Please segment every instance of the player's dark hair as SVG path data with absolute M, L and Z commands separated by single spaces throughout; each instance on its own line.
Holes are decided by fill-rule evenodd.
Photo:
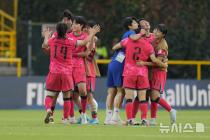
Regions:
M 65 17 L 72 20 L 73 21 L 74 20 L 74 16 L 72 12 L 67 9 L 65 10 L 64 10 L 62 14 L 61 19 L 65 18 Z
M 92 28 L 94 26 L 97 24 L 94 20 L 89 20 L 87 23 L 88 26 Z
M 138 28 L 134 30 L 136 34 L 140 33 L 141 29 L 140 25 Z
M 82 25 L 82 29 L 86 27 L 87 23 L 86 19 L 82 16 L 75 16 L 74 19 L 75 23 Z
M 138 21 L 138 23 L 143 20 L 146 20 L 144 18 L 140 18 L 136 21 Z
M 57 22 L 56 29 L 58 36 L 59 39 L 67 37 L 64 35 L 66 35 L 68 27 L 67 26 L 65 23 L 59 22 L 58 24 Z
M 167 26 L 166 28 L 165 24 L 158 24 L 156 28 L 157 29 L 164 34 L 164 38 L 167 34 Z
M 123 27 L 127 30 L 129 30 L 129 27 L 127 27 L 132 25 L 132 23 L 133 20 L 137 21 L 138 20 L 134 17 L 127 17 L 123 19 Z

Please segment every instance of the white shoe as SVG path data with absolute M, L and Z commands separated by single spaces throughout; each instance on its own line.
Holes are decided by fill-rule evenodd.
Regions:
M 176 110 L 175 109 L 171 109 L 170 114 L 170 118 L 171 124 L 175 123 L 176 121 Z
M 69 120 L 67 119 L 62 119 L 62 123 L 65 125 L 69 124 Z
M 82 112 L 81 117 L 81 124 L 87 124 L 88 123 L 86 114 L 85 113 L 83 114 Z
M 142 120 L 140 125 L 143 126 L 149 126 L 149 124 L 147 120 L 145 119 Z
M 122 123 L 121 119 L 119 115 L 114 115 L 111 119 L 110 124 L 117 125 L 121 125 Z
M 104 123 L 104 125 L 110 125 L 111 124 L 111 120 L 105 120 Z
M 106 110 L 106 119 L 105 117 L 104 125 L 106 125 L 110 124 L 110 123 L 112 116 L 112 110 Z
M 72 124 L 76 124 L 77 122 L 78 121 L 74 118 L 76 117 L 69 117 L 69 123 Z
M 111 120 L 111 116 L 107 115 L 109 116 L 106 116 L 104 123 L 104 125 L 109 125 Z
M 150 122 L 149 120 L 149 125 L 152 126 L 156 126 L 157 125 L 156 120 L 156 118 L 151 118 Z

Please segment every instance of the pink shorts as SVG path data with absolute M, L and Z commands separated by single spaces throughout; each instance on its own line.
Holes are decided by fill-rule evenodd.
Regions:
M 151 89 L 154 89 L 160 91 L 161 94 L 164 90 L 166 82 L 167 74 L 167 72 L 165 71 L 153 71 L 152 76 L 151 85 Z
M 96 78 L 94 77 L 87 76 L 86 79 L 86 87 L 87 91 L 91 92 L 94 91 L 95 91 L 95 84 Z
M 149 87 L 149 81 L 148 77 L 140 76 L 124 76 L 123 79 L 123 87 L 126 88 L 135 89 L 139 90 L 148 89 Z
M 51 73 L 49 72 L 46 79 L 46 89 L 50 91 L 54 91 L 58 92 L 62 91 L 64 92 L 68 91 L 73 90 L 74 86 L 73 85 L 72 75 L 70 74 L 63 74 Z
M 83 68 L 79 67 L 73 67 L 73 73 L 72 74 L 75 87 L 76 85 L 77 84 L 81 82 L 86 82 L 86 73 L 85 68 L 81 67 Z

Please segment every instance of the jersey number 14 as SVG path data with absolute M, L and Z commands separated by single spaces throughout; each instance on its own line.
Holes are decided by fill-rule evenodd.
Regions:
M 63 58 L 66 59 L 67 55 L 67 47 L 63 46 L 62 46 L 60 50 L 60 53 L 63 54 Z M 54 50 L 55 48 L 54 53 L 54 58 L 58 58 L 57 57 L 58 46 L 55 46 Z

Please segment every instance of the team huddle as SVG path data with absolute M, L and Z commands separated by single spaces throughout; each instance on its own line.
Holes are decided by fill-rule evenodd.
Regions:
M 171 123 L 176 122 L 176 112 L 160 95 L 163 93 L 166 80 L 167 70 L 168 64 L 167 66 L 168 47 L 165 38 L 167 30 L 164 24 L 160 24 L 154 29 L 153 33 L 150 33 L 150 23 L 144 19 L 137 19 L 133 17 L 126 17 L 123 21 L 123 27 L 127 30 L 122 37 L 122 40 L 112 48 L 115 52 L 109 65 L 108 68 L 107 82 L 108 92 L 106 103 L 106 116 L 104 124 L 109 125 L 123 124 L 128 125 L 156 125 L 157 112 L 158 108 L 158 104 L 165 108 L 170 114 Z M 98 124 L 99 122 L 97 115 L 98 105 L 93 96 L 95 85 L 96 76 L 99 76 L 100 74 L 96 61 L 94 57 L 96 50 L 96 43 L 98 39 L 96 35 L 100 30 L 100 26 L 96 24 L 93 20 L 87 22 L 83 16 L 75 16 L 68 10 L 64 10 L 61 21 L 56 24 L 56 31 L 52 34 L 48 28 L 43 31 L 44 41 L 42 45 L 42 48 L 45 53 L 50 56 L 50 61 L 49 72 L 46 79 L 46 89 L 45 106 L 46 112 L 45 123 L 55 123 L 53 118 L 57 97 L 61 91 L 63 95 L 63 116 L 62 122 L 65 124 L 69 123 L 72 124 Z M 124 98 L 126 99 L 126 103 L 125 108 L 127 120 L 122 122 L 119 112 Z M 80 115 L 78 119 L 75 118 L 74 111 L 74 105 L 77 105 Z M 141 123 L 134 120 L 139 109 L 141 113 Z M 150 100 L 151 120 L 147 122 L 148 105 Z M 86 114 L 86 109 L 88 104 L 90 108 L 92 116 L 91 120 Z M 113 105 L 114 107 L 114 111 L 112 111 Z

